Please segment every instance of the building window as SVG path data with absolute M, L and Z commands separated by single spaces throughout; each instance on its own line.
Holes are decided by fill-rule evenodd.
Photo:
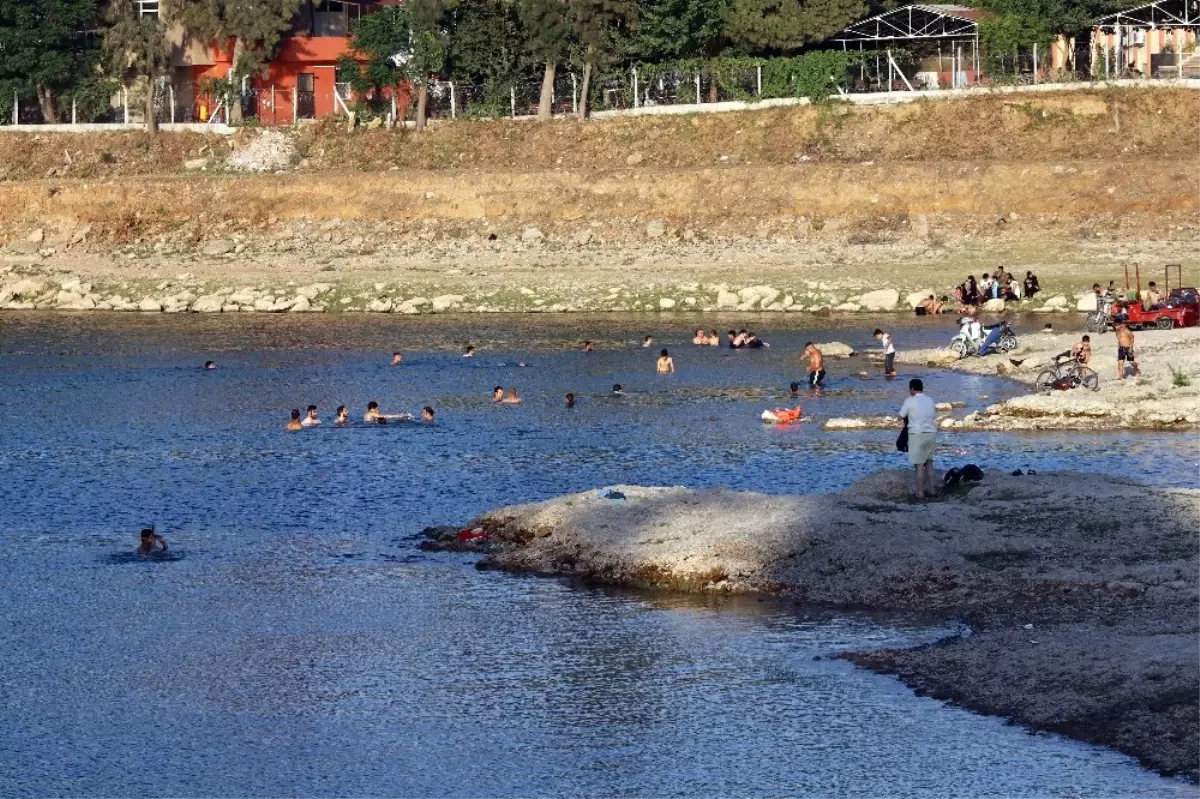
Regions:
M 143 17 L 148 16 L 158 17 L 160 12 L 160 0 L 133 0 L 135 8 L 138 12 L 139 16 Z

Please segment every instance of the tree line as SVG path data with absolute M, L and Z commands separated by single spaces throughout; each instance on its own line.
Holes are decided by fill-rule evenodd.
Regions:
M 815 49 L 825 40 L 861 18 L 900 5 L 900 0 L 410 0 L 362 16 L 351 25 L 353 55 L 342 59 L 340 73 L 359 90 L 381 89 L 407 80 L 416 90 L 415 112 L 418 128 L 425 125 L 430 84 L 438 78 L 495 89 L 541 76 L 538 118 L 549 118 L 556 74 L 565 68 L 582 76 L 578 113 L 587 116 L 594 78 L 605 70 L 683 62 L 714 75 L 736 58 L 788 59 L 796 92 L 816 94 L 826 91 L 833 54 Z M 133 0 L 8 0 L 0 3 L 0 113 L 11 112 L 12 100 L 37 103 L 46 122 L 58 122 L 71 103 L 85 114 L 99 114 L 119 87 L 147 78 L 146 118 L 154 127 L 155 80 L 169 72 L 171 52 L 167 31 L 179 22 L 187 35 L 184 44 L 222 42 L 232 47 L 234 67 L 229 80 L 230 91 L 265 68 L 306 0 L 163 0 L 160 15 L 142 15 Z M 1130 4 L 1123 0 L 978 0 L 994 17 L 980 25 L 985 46 L 1008 52 L 1085 31 L 1095 17 Z M 240 103 L 230 103 L 231 122 L 240 122 Z M 710 100 L 716 100 L 717 81 L 709 81 Z

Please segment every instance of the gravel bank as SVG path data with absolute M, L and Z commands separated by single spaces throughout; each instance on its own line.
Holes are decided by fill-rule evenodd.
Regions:
M 1118 381 L 1115 333 L 1090 334 L 1093 351 L 1091 366 L 1099 375 L 1100 385 L 1098 392 L 1079 388 L 1042 395 L 1032 394 L 1017 397 L 943 424 L 947 428 L 970 430 L 1054 430 L 1137 429 L 1200 430 L 1200 327 L 1167 331 L 1136 331 L 1136 352 L 1142 375 Z M 977 374 L 1000 374 L 1032 386 L 1038 373 L 1048 366 L 1055 355 L 1069 350 L 1082 334 L 1040 334 L 1022 336 L 1017 351 L 1003 355 L 957 359 L 946 350 L 917 350 L 900 353 L 900 362 L 921 363 Z
M 1025 724 L 1112 746 L 1164 773 L 1185 773 L 1196 779 L 1200 726 L 1197 715 L 1200 673 L 1196 528 L 1200 522 L 1200 492 L 1151 488 L 1123 480 L 1073 473 L 1015 477 L 995 475 L 929 503 L 908 499 L 910 474 L 898 470 L 868 477 L 838 495 L 780 496 L 673 488 L 617 487 L 625 499 L 606 499 L 597 491 L 492 511 L 471 524 L 489 535 L 465 546 L 443 531 L 428 546 L 484 551 L 481 567 L 570 576 L 606 583 L 698 592 L 768 593 L 810 603 L 938 613 L 970 623 L 972 634 L 918 650 L 867 653 L 853 656 L 861 664 L 894 674 L 920 690 Z M 1113 508 L 1138 521 L 1136 529 L 1125 526 L 1107 512 Z

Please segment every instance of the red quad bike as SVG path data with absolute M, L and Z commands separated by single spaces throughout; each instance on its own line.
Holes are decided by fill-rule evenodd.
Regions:
M 1129 281 L 1128 266 L 1125 270 L 1125 279 L 1128 301 L 1115 303 L 1110 318 L 1110 326 L 1123 322 L 1134 330 L 1151 329 L 1168 330 L 1179 327 L 1191 327 L 1200 326 L 1200 297 L 1195 287 L 1182 287 L 1182 266 L 1177 264 L 1167 265 L 1165 272 L 1166 299 L 1163 303 L 1148 309 L 1137 299 L 1141 294 L 1140 269 L 1135 265 L 1136 294 L 1129 294 Z M 1175 277 L 1173 289 L 1171 277 L 1173 272 Z

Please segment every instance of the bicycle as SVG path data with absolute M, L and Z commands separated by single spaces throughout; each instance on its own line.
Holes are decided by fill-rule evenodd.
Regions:
M 1093 391 L 1099 391 L 1099 377 L 1095 371 L 1080 363 L 1070 352 L 1055 356 L 1053 365 L 1040 372 L 1035 381 L 1035 392 L 1041 394 L 1047 394 L 1056 389 L 1065 390 L 1080 387 Z

